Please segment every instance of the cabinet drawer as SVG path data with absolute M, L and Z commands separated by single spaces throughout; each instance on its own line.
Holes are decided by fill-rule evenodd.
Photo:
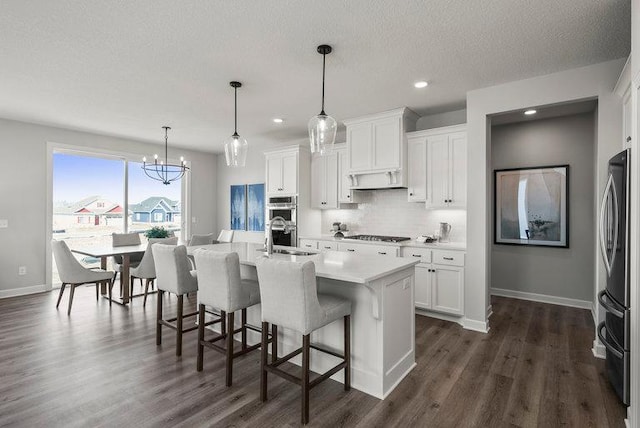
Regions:
M 456 266 L 464 266 L 464 253 L 457 251 L 435 250 L 433 252 L 433 263 L 436 264 Z
M 402 255 L 406 258 L 419 259 L 421 263 L 431 263 L 432 259 L 432 250 L 425 248 L 419 248 L 404 247 L 402 250 Z
M 318 241 L 318 245 L 317 249 L 324 251 L 327 250 L 337 251 L 338 250 L 338 246 L 337 242 L 327 241 Z
M 343 251 L 361 254 L 370 255 L 379 255 L 391 257 L 396 257 L 398 253 L 398 248 L 391 246 L 383 246 L 364 244 L 354 244 L 342 242 L 338 244 L 338 250 Z
M 299 243 L 299 247 L 301 248 L 308 249 L 318 249 L 318 241 L 314 240 L 304 239 L 300 239 Z

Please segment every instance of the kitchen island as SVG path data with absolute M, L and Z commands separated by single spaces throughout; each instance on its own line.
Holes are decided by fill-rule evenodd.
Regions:
M 332 251 L 321 253 L 302 256 L 273 253 L 270 257 L 300 262 L 311 260 L 315 265 L 319 292 L 331 294 L 348 299 L 352 302 L 351 385 L 355 388 L 383 400 L 415 366 L 415 339 L 414 294 L 415 266 L 419 261 L 400 258 L 392 258 L 375 255 L 363 255 Z M 210 245 L 187 247 L 190 255 L 197 247 L 226 252 L 239 253 L 243 277 L 257 279 L 255 260 L 259 257 L 265 257 L 260 244 L 248 243 L 223 243 Z M 333 323 L 312 334 L 312 341 L 342 353 L 343 323 Z M 281 327 L 278 338 L 279 354 L 284 355 L 300 347 L 302 336 Z M 336 358 L 323 353 L 312 352 L 311 369 L 318 373 L 325 372 L 336 364 Z M 248 309 L 248 322 L 260 326 L 260 310 L 258 305 Z M 260 339 L 259 334 L 249 335 L 250 342 L 257 343 Z M 331 377 L 336 381 L 343 382 L 342 371 Z M 300 360 L 298 356 L 290 361 L 300 366 Z

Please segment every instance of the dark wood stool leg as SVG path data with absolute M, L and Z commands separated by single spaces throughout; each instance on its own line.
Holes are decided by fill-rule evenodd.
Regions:
M 309 422 L 309 383 L 310 347 L 310 335 L 303 335 L 302 358 L 302 379 L 301 387 L 302 385 L 301 410 L 301 421 L 304 426 Z
M 246 327 L 247 319 L 247 310 L 246 308 L 241 310 L 241 324 L 242 322 L 241 331 L 241 337 L 242 349 L 243 351 L 247 349 L 247 331 Z
M 269 324 L 266 322 L 262 322 L 261 351 L 261 362 L 260 367 L 261 371 L 260 382 L 260 397 L 262 402 L 267 401 L 267 373 L 266 369 L 268 354 L 268 336 Z
M 74 294 L 75 289 L 76 285 L 71 283 L 70 294 L 68 309 L 68 315 L 70 315 L 72 305 Z
M 233 333 L 235 324 L 234 323 L 234 312 L 230 312 L 227 314 L 228 322 L 228 332 L 226 338 L 226 386 L 229 387 L 232 385 L 233 357 L 234 349 L 234 335 Z
M 156 345 L 161 345 L 162 339 L 162 330 L 161 332 L 162 327 L 161 320 L 162 322 L 163 299 L 164 291 L 159 289 L 157 296 L 157 300 L 156 333 Z
M 101 283 L 100 282 L 96 282 L 95 284 L 96 288 L 95 286 L 96 292 L 96 301 L 99 301 L 99 287 Z
M 145 283 L 143 302 L 143 307 L 147 306 L 146 305 L 147 298 L 149 285 L 151 281 L 150 279 L 146 279 L 146 285 Z M 142 279 L 141 280 L 142 282 Z
M 348 392 L 351 388 L 350 384 L 351 372 L 350 374 L 351 369 L 350 340 L 351 340 L 350 327 L 350 323 L 351 315 L 344 316 L 344 352 L 346 363 L 345 371 L 344 376 L 344 390 Z
M 66 285 L 67 284 L 63 283 L 62 282 L 59 294 L 56 305 L 56 308 L 58 308 L 61 301 L 62 296 L 65 289 Z
M 278 346 L 277 342 L 278 336 L 278 329 L 277 325 L 272 324 L 272 363 L 276 361 L 278 357 Z
M 221 319 L 221 334 L 224 335 L 226 334 L 226 313 L 225 311 L 221 311 L 220 317 Z
M 106 284 L 108 288 L 107 290 L 108 292 L 109 305 L 111 308 L 112 304 L 112 294 L 113 282 L 112 280 L 108 280 L 107 284 Z
M 204 347 L 201 342 L 204 340 L 205 326 L 205 305 L 201 304 L 199 305 L 198 320 L 198 331 L 197 354 L 197 371 L 203 371 L 203 359 Z
M 179 294 L 178 299 L 177 317 L 176 324 L 177 329 L 176 336 L 176 356 L 181 356 L 182 348 L 183 319 L 183 306 L 184 296 Z

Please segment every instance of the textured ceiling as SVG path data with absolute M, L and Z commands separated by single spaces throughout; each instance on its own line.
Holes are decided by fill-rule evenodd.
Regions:
M 630 0 L 481 0 L 348 0 L 301 1 L 297 0 L 251 1 L 140 0 L 125 2 L 97 0 L 4 0 L 0 2 L 0 117 L 10 118 L 161 143 L 163 124 L 173 126 L 169 144 L 209 151 L 221 151 L 223 140 L 233 132 L 233 92 L 227 82 L 238 79 L 245 85 L 239 91 L 239 133 L 250 141 L 285 140 L 306 136 L 306 121 L 320 109 L 321 57 L 315 49 L 318 44 L 330 43 L 335 51 L 327 57 L 327 112 L 338 120 L 406 105 L 422 115 L 462 108 L 469 90 L 627 56 L 630 50 Z M 431 83 L 427 89 L 416 90 L 411 83 L 424 78 Z M 279 126 L 271 122 L 272 117 L 283 117 L 286 121 Z

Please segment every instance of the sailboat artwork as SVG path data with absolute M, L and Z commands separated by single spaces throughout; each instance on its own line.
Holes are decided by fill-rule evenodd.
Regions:
M 495 244 L 510 244 L 563 247 L 569 247 L 568 232 L 568 183 L 569 165 L 560 166 L 495 170 Z

